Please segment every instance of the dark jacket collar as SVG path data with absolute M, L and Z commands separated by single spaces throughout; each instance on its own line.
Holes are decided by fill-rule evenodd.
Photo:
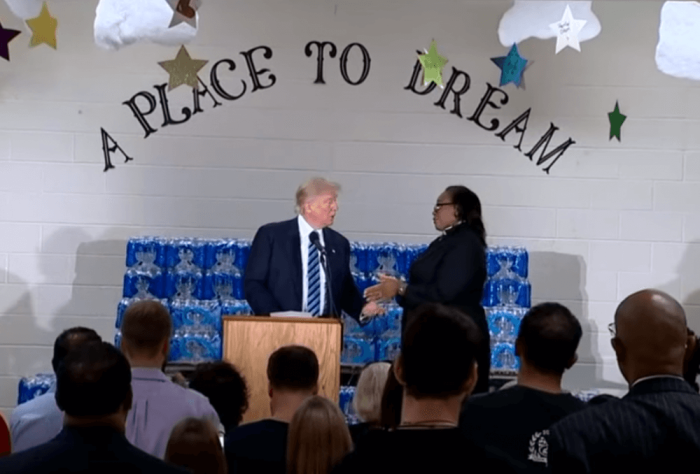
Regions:
M 644 395 L 656 393 L 673 392 L 678 392 L 698 395 L 686 381 L 676 377 L 670 376 L 666 377 L 656 377 L 641 381 L 633 386 L 625 397 Z

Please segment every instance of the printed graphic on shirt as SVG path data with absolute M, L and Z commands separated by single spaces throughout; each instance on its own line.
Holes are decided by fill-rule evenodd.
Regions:
M 543 431 L 534 433 L 529 444 L 529 453 L 528 460 L 538 463 L 543 463 L 547 465 L 548 442 L 546 437 L 550 434 L 548 430 L 543 430 Z

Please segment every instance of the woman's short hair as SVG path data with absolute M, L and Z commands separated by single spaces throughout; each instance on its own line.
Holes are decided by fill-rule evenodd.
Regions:
M 391 367 L 390 363 L 384 362 L 375 362 L 367 366 L 361 373 L 359 377 L 353 402 L 353 407 L 356 413 L 364 422 L 373 423 L 379 423 L 381 415 L 381 403 L 382 395 Z
M 458 219 L 463 222 L 467 223 L 478 235 L 484 246 L 486 245 L 486 232 L 482 217 L 482 210 L 480 200 L 476 194 L 467 187 L 460 185 L 448 186 L 445 191 L 450 195 L 452 203 L 454 204 Z
M 207 397 L 219 416 L 221 422 L 227 430 L 237 427 L 240 423 L 249 406 L 249 392 L 245 379 L 233 365 L 225 361 L 217 361 L 197 364 L 188 387 L 197 391 Z
M 300 214 L 304 204 L 308 199 L 330 191 L 337 193 L 340 191 L 340 185 L 337 183 L 329 181 L 321 177 L 315 177 L 308 180 L 298 187 L 296 194 L 296 207 L 295 205 L 296 212 Z
M 331 401 L 319 396 L 311 396 L 297 410 L 290 424 L 287 451 L 287 473 L 292 474 L 329 474 L 332 470 L 352 449 L 352 439 L 344 417 L 339 407 Z
M 228 471 L 224 454 L 216 429 L 210 421 L 196 418 L 186 418 L 176 424 L 172 431 L 168 442 L 164 459 L 168 463 L 189 469 L 194 474 L 227 474 Z

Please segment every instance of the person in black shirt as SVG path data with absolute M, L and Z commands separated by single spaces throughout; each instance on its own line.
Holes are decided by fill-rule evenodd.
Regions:
M 83 473 L 118 474 L 187 474 L 187 470 L 167 464 L 161 460 L 137 448 L 127 441 L 125 434 L 126 418 L 132 404 L 131 371 L 128 361 L 120 351 L 110 344 L 103 342 L 88 342 L 74 349 L 61 361 L 56 370 L 57 384 L 55 397 L 57 405 L 64 414 L 64 427 L 58 435 L 46 443 L 7 457 L 0 459 L 0 472 L 4 474 L 34 473 L 49 474 Z
M 226 434 L 224 447 L 230 474 L 285 474 L 288 430 L 289 424 L 299 406 L 308 398 L 318 393 L 319 364 L 315 353 L 306 347 L 293 345 L 279 348 L 270 357 L 267 368 L 271 412 L 272 418 L 242 425 Z
M 431 243 L 427 250 L 416 259 L 410 267 L 408 284 L 390 276 L 382 276 L 379 284 L 367 289 L 364 294 L 370 302 L 394 298 L 404 309 L 403 330 L 407 328 L 411 312 L 424 303 L 438 303 L 456 308 L 473 320 L 480 330 L 481 340 L 477 354 L 479 377 L 473 393 L 489 392 L 490 354 L 489 333 L 484 310 L 481 304 L 486 276 L 486 233 L 482 218 L 480 200 L 476 194 L 464 186 L 449 186 L 438 198 L 433 210 L 433 221 L 435 228 L 444 234 Z
M 466 438 L 458 427 L 458 420 L 462 402 L 475 387 L 477 376 L 476 355 L 479 338 L 479 330 L 472 320 L 455 309 L 435 304 L 428 304 L 419 308 L 411 318 L 405 334 L 405 342 L 395 364 L 396 377 L 405 388 L 401 424 L 393 431 L 376 430 L 367 433 L 358 443 L 354 452 L 349 454 L 333 472 L 339 474 L 406 472 L 440 473 L 447 472 L 509 472 L 508 466 L 502 464 L 499 453 L 481 448 Z
M 460 418 L 460 427 L 468 438 L 478 445 L 496 447 L 506 454 L 510 459 L 520 463 L 523 468 L 520 472 L 542 472 L 547 470 L 548 429 L 554 423 L 568 415 L 584 408 L 586 404 L 569 394 L 562 393 L 561 382 L 564 371 L 570 368 L 577 360 L 576 351 L 582 335 L 580 323 L 566 307 L 556 303 L 543 303 L 532 308 L 522 320 L 516 344 L 516 353 L 520 356 L 521 365 L 516 386 L 490 394 L 473 397 L 465 403 Z

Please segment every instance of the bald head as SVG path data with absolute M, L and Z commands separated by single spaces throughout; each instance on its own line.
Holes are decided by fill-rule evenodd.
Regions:
M 687 340 L 687 325 L 684 310 L 676 300 L 666 293 L 656 290 L 643 290 L 629 296 L 619 305 L 615 314 L 616 339 L 613 343 L 622 372 L 630 383 L 641 377 L 666 374 L 683 375 L 683 362 Z

